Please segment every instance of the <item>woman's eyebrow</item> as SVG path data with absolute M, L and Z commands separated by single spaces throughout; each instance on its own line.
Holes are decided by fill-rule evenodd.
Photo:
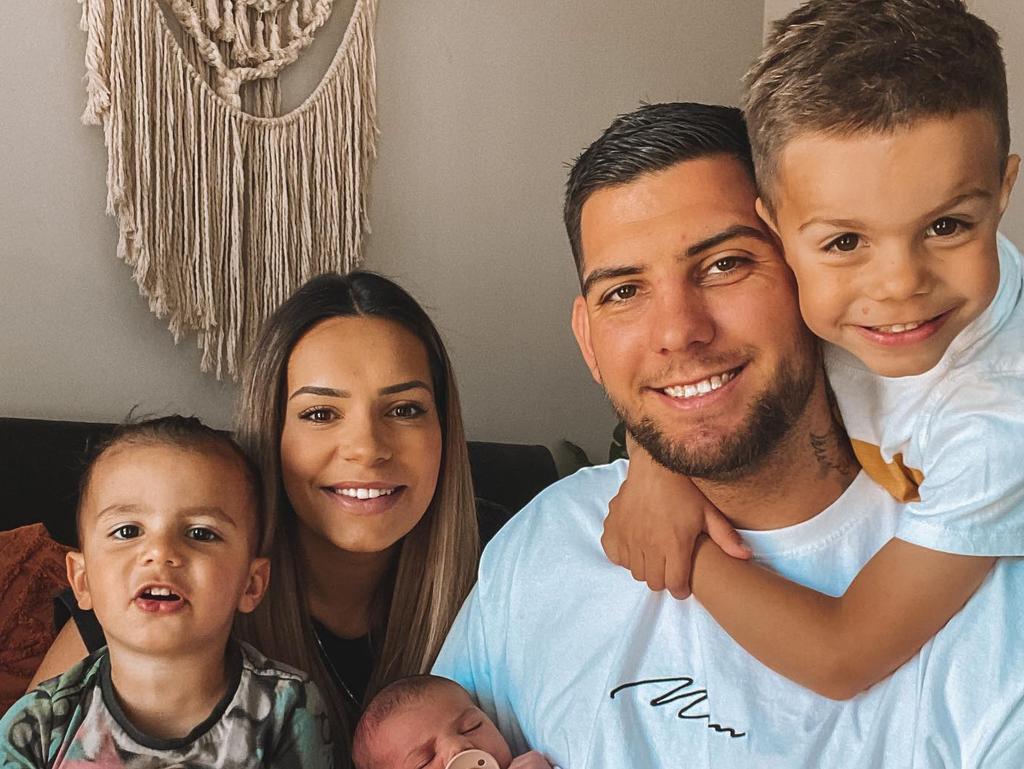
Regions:
M 430 391 L 430 387 L 426 383 L 421 380 L 410 380 L 408 381 L 392 385 L 382 388 L 377 392 L 382 395 L 387 395 L 402 392 L 410 389 L 421 388 Z
M 298 389 L 289 396 L 289 400 L 303 394 L 309 394 L 328 397 L 345 398 L 350 397 L 350 393 L 347 391 L 327 387 L 307 385 Z

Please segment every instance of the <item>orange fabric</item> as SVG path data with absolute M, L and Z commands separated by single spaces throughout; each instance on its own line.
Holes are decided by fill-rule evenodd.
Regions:
M 33 524 L 0 533 L 0 715 L 21 696 L 55 636 L 53 625 L 53 598 L 68 586 L 65 568 L 65 554 L 70 548 L 53 541 L 43 524 Z
M 862 467 L 875 482 L 884 488 L 897 500 L 901 502 L 919 501 L 919 487 L 925 478 L 920 470 L 905 466 L 901 453 L 894 454 L 892 463 L 885 463 L 878 446 L 855 439 L 851 439 L 853 450 Z

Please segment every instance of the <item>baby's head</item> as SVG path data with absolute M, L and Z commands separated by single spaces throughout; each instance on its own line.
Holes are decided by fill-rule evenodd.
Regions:
M 201 649 L 224 650 L 236 611 L 251 612 L 260 601 L 269 579 L 269 561 L 258 556 L 264 546 L 258 471 L 231 439 L 189 417 L 171 416 L 122 425 L 95 451 L 82 477 L 76 518 L 81 551 L 67 554 L 68 577 L 80 607 L 94 610 L 113 653 L 118 647 L 153 655 L 176 655 Z
M 1005 69 L 996 32 L 957 0 L 811 0 L 777 23 L 763 53 L 746 76 L 745 109 L 759 184 L 759 211 L 779 234 L 799 285 L 801 308 L 806 323 L 817 335 L 849 350 L 879 374 L 898 377 L 920 373 L 935 366 L 954 337 L 990 304 L 999 282 L 996 230 L 1016 177 L 1019 158 L 1008 155 L 1010 143 Z
M 507 769 L 512 759 L 508 744 L 488 717 L 478 708 L 464 689 L 452 680 L 430 675 L 419 675 L 401 679 L 383 688 L 368 705 L 357 726 L 353 741 L 353 759 L 357 769 L 443 769 L 454 756 L 466 750 L 481 750 L 494 757 L 501 769 Z

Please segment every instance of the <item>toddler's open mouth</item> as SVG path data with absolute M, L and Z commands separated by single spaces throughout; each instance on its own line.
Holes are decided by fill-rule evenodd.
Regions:
M 141 587 L 137 592 L 133 602 L 137 608 L 148 613 L 165 613 L 174 612 L 184 607 L 186 603 L 185 599 L 176 588 L 163 585 L 150 585 Z

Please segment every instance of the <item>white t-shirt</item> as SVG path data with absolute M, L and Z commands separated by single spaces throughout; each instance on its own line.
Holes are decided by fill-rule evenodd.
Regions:
M 1024 560 L 1001 559 L 965 608 L 910 661 L 889 678 L 849 702 L 830 701 L 774 673 L 740 648 L 695 600 L 676 601 L 667 592 L 655 593 L 606 559 L 599 542 L 608 505 L 626 475 L 626 461 L 582 471 L 548 488 L 507 524 L 483 553 L 478 582 L 462 609 L 433 670 L 459 682 L 476 698 L 518 750 L 538 749 L 563 769 L 776 768 L 983 767 L 987 769 L 1021 769 L 1024 759 Z M 791 579 L 830 594 L 840 595 L 868 559 L 893 535 L 899 512 L 897 503 L 862 473 L 838 501 L 808 522 L 771 532 L 742 532 L 759 561 Z
M 905 505 L 895 536 L 933 550 L 971 555 L 1024 555 L 1024 280 L 1021 255 L 1008 239 L 999 236 L 1000 284 L 991 305 L 956 337 L 938 364 L 921 375 L 897 378 L 878 376 L 847 351 L 826 344 L 825 363 L 849 435 L 866 470 L 872 465 L 865 453 L 878 452 L 885 463 L 900 462 L 923 473 L 919 501 Z

